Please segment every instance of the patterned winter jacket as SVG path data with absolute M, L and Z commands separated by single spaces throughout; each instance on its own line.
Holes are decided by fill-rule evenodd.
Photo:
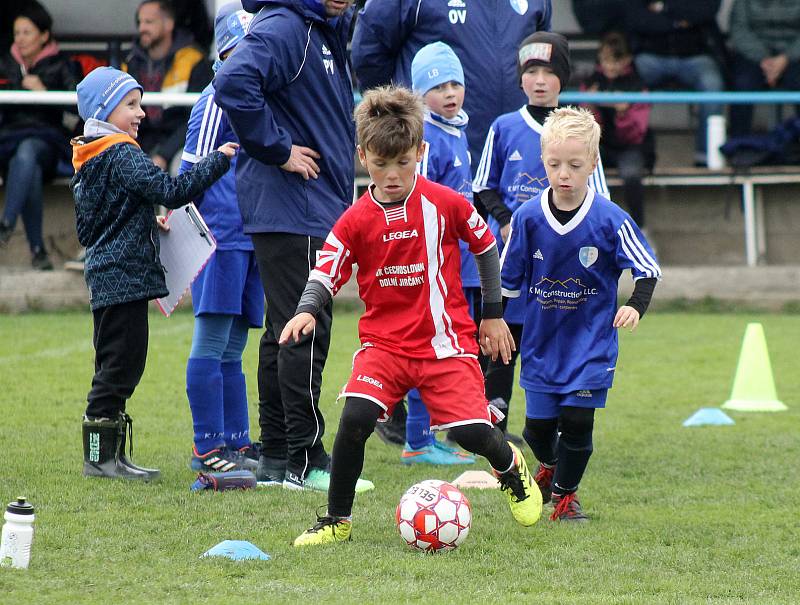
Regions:
M 138 146 L 134 139 L 124 134 L 115 134 L 93 139 L 73 138 L 73 165 L 76 171 L 71 183 L 75 203 L 78 240 L 86 247 L 85 278 L 89 290 L 91 310 L 132 301 L 163 297 L 168 293 L 162 266 L 159 259 L 159 238 L 154 206 L 159 205 L 175 209 L 196 198 L 228 170 L 231 163 L 222 152 L 215 151 L 198 162 L 193 169 L 174 178 L 159 169 Z

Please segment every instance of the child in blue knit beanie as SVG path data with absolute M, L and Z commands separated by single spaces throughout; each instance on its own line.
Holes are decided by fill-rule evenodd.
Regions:
M 95 371 L 83 421 L 84 476 L 147 480 L 159 478 L 159 470 L 136 467 L 125 454 L 126 432 L 130 430 L 131 420 L 124 408 L 144 372 L 148 343 L 148 301 L 168 295 L 164 272 L 159 259 L 159 238 L 155 207 L 179 208 L 197 197 L 228 170 L 238 145 L 227 142 L 195 165 L 193 169 L 175 178 L 160 170 L 140 148 L 136 141 L 139 125 L 146 115 L 141 105 L 143 88 L 130 74 L 110 67 L 100 67 L 89 73 L 77 87 L 79 115 L 85 120 L 84 135 L 72 140 L 74 175 L 71 185 L 75 201 L 78 240 L 86 248 L 85 275 L 94 322 Z

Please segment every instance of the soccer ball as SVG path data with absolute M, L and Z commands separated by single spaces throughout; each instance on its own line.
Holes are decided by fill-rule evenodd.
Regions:
M 467 536 L 471 525 L 471 507 L 467 498 L 452 484 L 439 480 L 426 480 L 411 486 L 402 497 L 396 509 L 396 520 L 398 529 L 403 540 L 410 546 L 426 552 L 442 552 L 452 550 L 461 544 Z

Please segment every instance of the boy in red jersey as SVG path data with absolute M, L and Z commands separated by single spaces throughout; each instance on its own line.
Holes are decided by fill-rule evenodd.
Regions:
M 315 315 L 348 280 L 356 263 L 359 294 L 367 307 L 358 324 L 361 347 L 354 357 L 352 376 L 339 396 L 346 399 L 333 449 L 327 514 L 294 541 L 294 546 L 317 545 L 350 539 L 355 485 L 363 466 L 365 444 L 377 421 L 389 418 L 394 406 L 409 389 L 417 387 L 430 413 L 432 430 L 447 429 L 463 449 L 486 457 L 506 492 L 514 518 L 522 525 L 534 525 L 542 511 L 541 498 L 520 451 L 504 440 L 485 398 L 474 325 L 461 287 L 459 239 L 467 242 L 477 261 L 483 297 L 483 312 L 478 341 L 486 354 L 507 361 L 514 345 L 502 315 L 498 254 L 494 237 L 473 206 L 457 193 L 416 174 L 416 166 L 422 157 L 423 111 L 421 99 L 403 87 L 381 87 L 368 92 L 356 112 L 359 158 L 373 179 L 367 192 L 337 220 L 323 247 L 300 300 L 295 317 L 287 323 L 279 339 L 282 344 L 310 335 L 315 325 Z

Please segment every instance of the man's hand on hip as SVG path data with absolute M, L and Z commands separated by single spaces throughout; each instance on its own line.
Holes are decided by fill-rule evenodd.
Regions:
M 279 166 L 286 171 L 300 174 L 306 181 L 310 178 L 316 179 L 320 171 L 319 167 L 314 160 L 320 158 L 319 153 L 314 150 L 307 147 L 292 145 L 290 156 L 286 163 Z

